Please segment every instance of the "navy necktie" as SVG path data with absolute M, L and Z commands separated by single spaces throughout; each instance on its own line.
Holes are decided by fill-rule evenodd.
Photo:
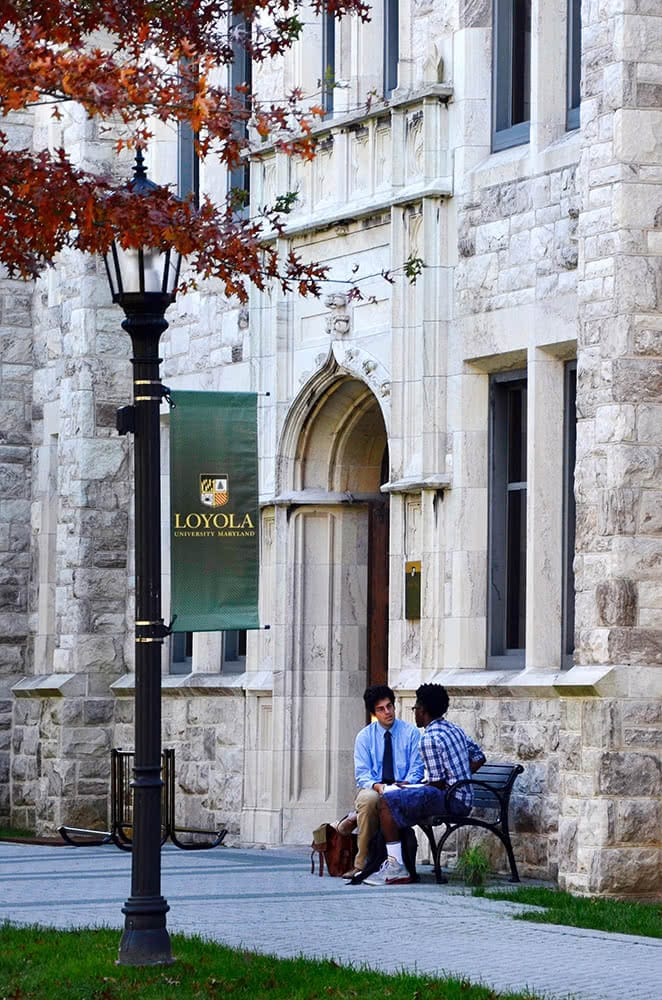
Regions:
M 384 751 L 383 758 L 382 783 L 386 784 L 390 784 L 394 782 L 394 769 L 393 760 L 392 737 L 390 731 L 386 731 L 384 737 Z

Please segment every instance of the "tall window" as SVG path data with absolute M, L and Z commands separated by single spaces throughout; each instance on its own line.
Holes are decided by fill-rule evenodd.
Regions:
M 334 103 L 335 63 L 335 20 L 333 14 L 325 10 L 322 14 L 322 65 L 321 88 L 321 104 L 328 116 L 333 115 Z
M 497 151 L 512 146 L 528 142 L 530 129 L 530 67 L 531 45 L 531 0 L 494 0 L 493 43 L 493 150 Z
M 387 99 L 397 87 L 397 78 L 399 54 L 399 0 L 384 0 L 384 57 L 383 61 L 384 71 L 383 85 L 384 89 L 384 95 Z
M 195 140 L 196 136 L 189 121 L 180 121 L 178 125 L 177 164 L 178 169 L 177 180 L 178 195 L 182 200 L 192 196 L 196 207 L 199 202 L 199 159 L 195 147 Z M 182 74 L 190 65 L 186 59 L 180 63 Z
M 575 360 L 567 363 L 565 371 L 564 412 L 564 467 L 563 544 L 563 576 L 562 665 L 566 668 L 573 666 L 575 641 L 575 585 L 573 565 L 575 548 L 576 516 L 576 504 L 574 490 L 574 476 L 576 460 L 576 398 L 577 364 Z
M 526 617 L 526 573 L 527 433 L 527 382 L 523 371 L 492 376 L 490 399 L 491 406 L 489 444 L 490 479 L 489 486 L 488 639 L 490 664 L 496 666 L 522 666 L 524 660 Z
M 580 123 L 580 92 L 581 70 L 581 0 L 568 0 L 568 54 L 567 77 L 567 130 L 579 128 Z
M 240 15 L 232 15 L 232 37 L 233 61 L 230 70 L 229 85 L 231 96 L 242 104 L 246 111 L 250 111 L 250 104 L 252 81 L 252 60 L 246 45 L 251 36 L 251 22 Z M 240 215 L 247 215 L 249 211 L 250 187 L 250 162 L 245 156 L 238 165 L 229 172 L 229 192 L 233 195 L 235 212 Z M 236 126 L 238 137 L 244 140 L 248 133 L 248 121 L 239 121 Z

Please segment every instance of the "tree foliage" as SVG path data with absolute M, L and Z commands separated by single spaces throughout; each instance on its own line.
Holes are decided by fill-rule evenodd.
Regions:
M 64 148 L 17 148 L 16 129 L 36 107 L 50 106 L 49 114 L 58 119 L 67 105 L 74 102 L 112 138 L 117 150 L 148 145 L 156 122 L 191 125 L 199 158 L 216 157 L 230 169 L 237 166 L 247 145 L 246 124 L 250 120 L 251 132 L 294 155 L 310 158 L 315 152 L 311 126 L 324 109 L 304 106 L 300 90 L 285 95 L 281 103 L 264 102 L 241 86 L 230 92 L 227 68 L 241 45 L 256 64 L 283 55 L 301 35 L 304 9 L 367 17 L 367 5 L 355 0 L 237 0 L 0 0 L 0 221 L 0 261 L 12 276 L 35 277 L 67 246 L 91 253 L 105 252 L 114 237 L 127 246 L 173 246 L 186 255 L 193 275 L 220 278 L 227 293 L 245 298 L 245 278 L 262 288 L 269 279 L 305 293 L 316 291 L 325 268 L 302 261 L 293 251 L 281 259 L 268 236 L 282 232 L 282 203 L 264 207 L 250 219 L 239 219 L 228 198 L 219 203 L 205 197 L 198 208 L 191 199 L 179 201 L 171 191 L 162 188 L 149 197 L 136 197 L 114 170 L 77 165 Z

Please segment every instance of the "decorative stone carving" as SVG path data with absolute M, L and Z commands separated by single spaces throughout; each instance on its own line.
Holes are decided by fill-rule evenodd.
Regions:
M 351 320 L 347 308 L 347 296 L 343 293 L 336 293 L 328 294 L 324 301 L 325 306 L 330 310 L 330 314 L 326 318 L 326 331 L 329 336 L 333 338 L 341 338 L 346 336 L 350 333 L 351 327 Z
M 407 134 L 406 139 L 407 147 L 407 174 L 409 178 L 420 177 L 423 172 L 423 115 L 422 111 L 417 111 L 409 117 L 407 123 Z

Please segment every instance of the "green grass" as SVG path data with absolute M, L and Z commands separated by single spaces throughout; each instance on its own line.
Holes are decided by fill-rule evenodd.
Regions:
M 529 911 L 513 914 L 514 918 L 542 923 L 549 923 L 658 938 L 662 937 L 662 904 L 633 902 L 610 899 L 573 896 L 569 893 L 541 887 L 521 887 L 511 890 L 503 890 L 479 888 L 474 890 L 472 894 L 479 897 L 503 900 L 544 908 L 543 911 Z
M 121 933 L 110 929 L 63 931 L 34 927 L 20 928 L 6 923 L 0 926 L 0 997 L 15 1000 L 124 1000 L 133 995 L 145 1000 L 210 1000 L 227 997 L 239 1000 L 381 1000 L 536 1000 L 532 994 L 500 993 L 459 980 L 437 980 L 428 976 L 394 975 L 342 967 L 333 962 L 301 959 L 285 960 L 227 948 L 197 938 L 171 937 L 175 962 L 168 966 L 133 968 L 115 965 Z
M 34 838 L 34 831 L 27 830 L 19 828 L 0 826 L 0 839 L 15 839 Z

